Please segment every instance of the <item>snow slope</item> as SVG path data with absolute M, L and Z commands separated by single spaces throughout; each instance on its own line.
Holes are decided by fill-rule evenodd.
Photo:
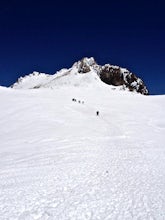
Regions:
M 0 175 L 0 219 L 5 220 L 9 219 L 30 220 L 38 219 L 47 220 L 108 220 L 119 219 L 124 220 L 139 219 L 152 219 L 161 220 L 165 219 L 165 134 L 165 119 L 164 115 L 165 103 L 165 96 L 145 96 L 125 91 L 114 90 L 108 85 L 99 83 L 97 79 L 83 87 L 68 85 L 42 89 L 15 89 L 0 87 Z M 96 116 L 96 110 L 100 110 L 100 117 Z M 76 98 L 78 102 L 73 102 L 71 98 Z
M 47 88 L 51 88 L 65 86 L 73 86 L 77 87 L 78 86 L 85 87 L 93 83 L 93 87 L 96 83 L 101 83 L 101 85 L 103 84 L 100 79 L 98 75 L 93 71 L 88 72 L 90 73 L 82 74 L 78 74 L 77 69 L 76 67 L 69 69 L 63 69 L 55 74 L 54 75 L 44 74 L 46 73 L 33 72 L 33 73 L 19 79 L 18 83 L 13 84 L 13 88 L 20 89 L 32 89 Z

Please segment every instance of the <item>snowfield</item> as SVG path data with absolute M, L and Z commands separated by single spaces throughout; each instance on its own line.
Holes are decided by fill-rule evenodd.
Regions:
M 145 96 L 118 89 L 98 81 L 98 83 L 86 83 L 85 86 L 77 85 L 55 86 L 51 88 L 29 89 L 16 89 L 0 87 L 0 204 L 0 219 L 7 220 L 82 220 L 165 220 L 165 214 L 165 96 Z M 97 109 L 101 115 L 96 116 Z M 77 101 L 73 102 L 74 97 Z

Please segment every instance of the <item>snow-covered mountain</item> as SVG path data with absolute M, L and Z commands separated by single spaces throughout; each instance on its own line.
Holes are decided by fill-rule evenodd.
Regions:
M 33 72 L 33 73 L 24 77 L 19 78 L 18 81 L 11 87 L 20 89 L 21 88 L 27 89 L 40 88 L 47 88 L 51 87 L 64 85 L 79 86 L 89 86 L 92 82 L 92 85 L 98 84 L 104 82 L 110 85 L 116 86 L 120 86 L 120 89 L 127 89 L 131 91 L 135 91 L 147 95 L 148 91 L 142 80 L 126 69 L 118 66 L 114 66 L 109 64 L 106 64 L 102 66 L 97 64 L 93 57 L 89 58 L 84 58 L 76 63 L 69 69 L 63 69 L 55 74 L 53 75 L 46 74 L 37 72 Z
M 117 87 L 103 83 L 97 73 L 100 67 L 91 59 L 87 59 L 89 65 L 85 68 L 81 61 L 74 64 L 70 70 L 62 70 L 53 76 L 35 73 L 24 78 L 13 87 L 18 89 L 0 87 L 0 206 L 0 219 L 5 220 L 83 220 L 130 220 L 134 219 L 149 220 L 153 219 L 164 220 L 165 216 L 165 121 L 164 113 L 165 105 L 165 96 L 144 96 L 135 92 L 124 91 Z M 99 117 L 95 114 L 99 110 Z M 41 89 L 28 89 L 37 87 Z M 88 72 L 80 74 L 77 69 L 81 72 Z M 89 72 L 87 67 L 92 68 Z

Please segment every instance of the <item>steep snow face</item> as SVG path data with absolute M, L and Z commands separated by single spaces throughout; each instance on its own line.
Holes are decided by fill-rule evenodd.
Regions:
M 165 119 L 164 115 L 165 103 L 165 96 L 144 96 L 126 91 L 115 91 L 105 84 L 96 83 L 94 87 L 90 86 L 84 87 L 67 85 L 58 87 L 54 86 L 53 89 L 19 90 L 0 87 L 0 189 L 0 219 L 30 220 L 57 219 L 62 220 L 75 219 L 96 220 L 109 219 L 113 220 L 118 219 L 126 220 L 130 219 L 148 219 L 165 220 L 165 136 Z M 43 78 L 48 80 L 46 76 L 41 75 L 40 84 Z M 101 113 L 96 117 L 96 111 Z M 71 101 L 74 97 L 78 101 Z
M 131 91 L 135 91 L 147 95 L 148 91 L 142 80 L 124 68 L 120 68 L 119 66 L 115 66 L 108 64 L 101 66 L 97 64 L 93 57 L 89 58 L 85 58 L 73 64 L 73 66 L 69 69 L 63 69 L 55 74 L 54 75 L 50 75 L 42 73 L 35 72 L 27 76 L 19 78 L 17 82 L 11 87 L 19 89 L 24 88 L 22 89 L 45 88 L 54 87 L 63 85 L 80 86 L 93 86 L 97 83 L 103 82 L 110 85 L 117 86 L 122 86 L 119 88 L 127 89 Z

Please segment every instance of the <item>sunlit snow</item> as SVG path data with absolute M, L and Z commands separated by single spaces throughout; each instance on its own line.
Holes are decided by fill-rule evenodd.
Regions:
M 165 220 L 165 119 L 164 115 L 165 107 L 165 96 L 146 96 L 121 90 L 115 87 L 107 85 L 100 81 L 94 73 L 86 74 L 76 77 L 74 72 L 60 78 L 57 84 L 52 78 L 48 88 L 32 89 L 26 89 L 35 82 L 30 78 L 20 85 L 20 89 L 16 89 L 0 87 L 0 177 L 0 219 L 7 219 L 32 220 L 36 219 L 74 220 L 111 220 L 116 219 L 127 220 L 136 219 L 141 220 L 148 219 Z M 49 83 L 49 76 L 35 74 L 36 79 L 39 85 Z M 95 116 L 97 111 L 101 112 L 99 116 Z M 65 69 L 61 74 L 66 73 Z M 71 100 L 75 98 L 76 102 Z

